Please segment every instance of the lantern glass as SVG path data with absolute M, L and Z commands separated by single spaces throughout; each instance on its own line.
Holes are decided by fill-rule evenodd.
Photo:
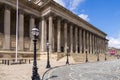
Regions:
M 47 46 L 51 45 L 49 44 L 51 43 L 46 43 Z
M 39 34 L 39 30 L 37 28 L 33 28 L 31 33 L 32 33 L 33 36 L 38 36 Z

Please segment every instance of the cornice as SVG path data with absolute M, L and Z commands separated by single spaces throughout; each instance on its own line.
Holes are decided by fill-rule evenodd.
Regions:
M 21 10 L 29 14 L 32 14 L 38 17 L 40 17 L 40 12 L 36 10 L 25 5 L 20 2 L 19 3 L 19 10 Z M 14 9 L 16 9 L 16 0 L 0 0 L 0 3 L 6 4 L 7 5 Z M 24 0 L 19 0 L 22 1 Z
M 102 31 L 91 24 L 86 21 L 75 14 L 62 6 L 54 1 L 52 0 L 51 1 L 51 3 L 56 6 L 62 9 L 63 11 L 64 9 L 64 12 L 72 16 L 76 19 L 82 22 L 90 27 L 95 29 L 96 30 L 100 32 L 106 36 L 107 34 Z

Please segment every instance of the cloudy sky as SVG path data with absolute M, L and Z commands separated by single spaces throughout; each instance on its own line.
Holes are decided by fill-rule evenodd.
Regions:
M 106 33 L 107 33 L 107 39 L 109 39 L 109 47 L 111 47 L 120 48 L 120 0 L 53 0 L 57 2 L 77 15 L 90 23 Z

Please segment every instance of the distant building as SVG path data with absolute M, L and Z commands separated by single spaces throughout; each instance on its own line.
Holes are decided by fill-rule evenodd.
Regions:
M 113 47 L 109 47 L 108 49 L 108 53 L 111 55 L 120 55 L 120 49 L 115 48 Z M 114 54 L 111 54 L 112 53 Z
M 107 34 L 97 28 L 81 18 L 74 14 L 70 11 L 60 5 L 52 0 L 30 0 L 32 1 L 24 0 L 19 0 L 19 16 L 18 14 L 19 19 L 19 23 L 18 40 L 18 51 L 19 57 L 28 57 L 32 56 L 33 47 L 33 43 L 31 39 L 31 31 L 33 27 L 35 27 L 39 28 L 40 32 L 39 41 L 38 39 L 37 46 L 37 52 L 40 53 L 45 53 L 46 51 L 46 43 L 49 42 L 50 44 L 49 49 L 51 53 L 57 52 L 62 53 L 60 52 L 66 53 L 67 51 L 67 47 L 69 47 L 69 52 L 72 53 L 76 53 L 80 54 L 83 53 L 87 53 L 85 52 L 92 54 L 96 52 L 94 51 L 98 51 L 99 53 L 103 53 L 106 51 L 108 43 L 108 41 L 106 38 Z M 0 57 L 13 57 L 15 56 L 16 40 L 16 0 L 0 0 Z

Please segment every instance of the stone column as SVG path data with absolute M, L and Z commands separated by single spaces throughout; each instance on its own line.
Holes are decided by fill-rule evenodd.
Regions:
M 95 39 L 95 43 L 96 49 L 99 53 L 98 44 L 98 39 L 96 35 Z
M 86 35 L 86 39 L 87 37 L 86 43 L 87 53 L 89 53 L 89 34 L 87 30 Z
M 64 52 L 67 53 L 67 22 L 65 22 L 64 25 L 64 45 L 65 43 L 64 48 Z
M 55 33 L 54 35 L 55 31 L 55 25 L 53 21 L 52 30 L 52 52 L 55 52 Z
M 92 42 L 93 54 L 95 53 L 95 47 L 94 49 L 95 43 L 94 45 L 95 41 L 95 38 L 93 34 L 92 37 Z
M 83 42 L 84 52 L 82 53 L 86 53 L 86 38 L 85 34 L 86 34 L 85 30 L 83 30 Z
M 92 36 L 90 32 L 90 53 L 92 53 Z
M 21 11 L 19 14 L 19 50 L 23 51 L 24 49 L 24 15 Z
M 44 40 L 45 44 L 43 45 L 45 45 L 45 49 L 43 50 L 47 51 L 47 44 L 46 46 L 47 42 L 47 20 L 45 20 L 45 27 L 44 25 L 45 28 L 44 35 L 45 33 L 44 37 L 45 35 Z
M 75 27 L 75 40 L 76 46 L 75 44 L 76 49 L 76 53 L 78 53 L 78 29 L 79 28 Z
M 105 48 L 106 50 L 105 45 L 105 40 L 103 38 L 103 46 L 102 50 L 103 48 L 103 53 L 106 53 Z
M 35 20 L 33 16 L 31 14 L 30 21 L 30 29 L 29 33 L 30 37 L 31 37 L 31 32 L 33 27 L 34 29 L 35 25 Z M 33 49 L 33 43 L 32 39 L 30 38 L 30 51 L 34 50 Z
M 57 52 L 61 52 L 61 21 L 62 20 L 58 19 L 57 24 L 57 33 L 58 31 L 57 38 Z
M 102 50 L 103 46 L 102 48 L 103 43 L 101 37 L 100 40 L 101 47 L 100 48 L 100 52 L 103 53 Z
M 73 26 L 71 24 L 70 29 L 70 52 L 73 53 Z
M 94 36 L 94 51 L 97 51 L 97 49 L 96 42 L 97 44 L 96 40 L 96 36 Z
M 102 53 L 104 53 L 104 40 L 102 38 Z
M 101 46 L 102 48 L 102 43 L 101 38 L 99 38 L 99 42 L 100 46 L 99 47 L 100 53 L 102 53 Z
M 80 53 L 82 53 L 82 31 L 83 30 L 79 29 L 79 48 L 80 46 L 79 50 L 80 48 Z
M 9 50 L 10 48 L 10 17 L 11 19 L 10 14 L 11 16 L 10 12 L 11 13 L 9 8 L 7 7 L 9 6 L 5 6 L 4 17 L 4 38 L 3 49 L 5 49 Z
M 99 53 L 100 53 L 100 49 L 101 43 L 100 42 L 100 38 L 97 37 L 97 44 Z
M 46 46 L 45 40 L 45 36 L 46 38 L 45 33 L 45 19 L 46 18 L 42 17 L 42 21 L 41 32 L 41 51 L 44 52 L 45 50 L 45 44 Z
M 52 43 L 53 37 L 52 33 L 53 29 L 52 31 L 53 27 L 53 19 L 52 15 L 49 15 L 49 29 L 48 40 L 50 44 L 49 47 L 49 51 L 52 52 L 52 51 L 53 41 Z
M 101 54 L 101 46 L 102 42 L 101 44 L 101 40 L 102 39 L 98 38 L 99 42 L 98 43 L 99 51 Z
M 101 47 L 101 53 L 103 53 L 103 41 L 101 37 L 101 44 L 102 42 Z

